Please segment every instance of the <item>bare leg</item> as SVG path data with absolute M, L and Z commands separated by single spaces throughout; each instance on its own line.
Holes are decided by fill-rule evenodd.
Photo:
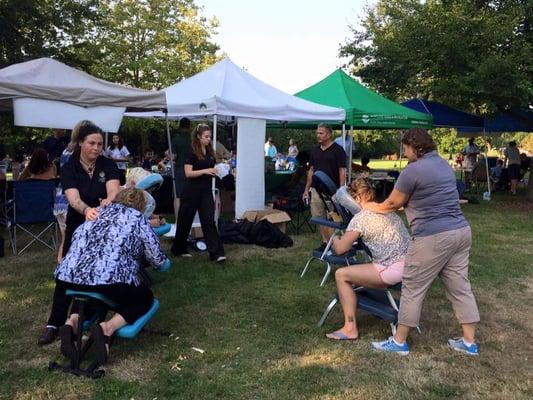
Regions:
M 475 337 L 476 323 L 465 323 L 467 324 L 462 324 L 463 335 L 463 339 L 468 342 L 471 343 L 475 343 L 474 338 Z
M 399 324 L 398 323 L 396 334 L 395 333 L 394 338 L 399 344 L 405 343 L 409 334 L 411 327 L 405 325 Z
M 323 243 L 327 243 L 334 232 L 334 230 L 335 229 L 324 226 L 319 226 L 319 230 L 322 240 Z
M 180 205 L 180 198 L 175 198 L 174 201 L 175 220 L 176 221 L 178 220 L 178 216 Z
M 114 332 L 127 324 L 126 320 L 119 314 L 115 313 L 112 318 L 107 321 L 101 322 L 100 324 L 104 333 L 104 335 L 109 336 L 113 336 Z
M 63 249 L 65 238 L 65 229 L 60 227 L 60 242 L 57 257 L 57 261 L 59 264 L 62 260 Z
M 518 182 L 518 180 L 514 179 L 512 179 L 511 182 L 511 190 L 512 194 L 516 194 L 516 190 Z
M 355 339 L 359 336 L 356 320 L 357 302 L 357 298 L 352 285 L 363 286 L 371 288 L 383 288 L 387 285 L 382 281 L 378 271 L 372 264 L 362 264 L 360 265 L 350 266 L 338 269 L 335 274 L 337 288 L 344 315 L 344 325 L 341 329 L 326 335 L 328 338 L 335 339 L 344 338 Z
M 72 313 L 65 323 L 66 325 L 70 325 L 73 329 L 74 333 L 76 331 L 79 319 L 79 314 L 75 313 Z

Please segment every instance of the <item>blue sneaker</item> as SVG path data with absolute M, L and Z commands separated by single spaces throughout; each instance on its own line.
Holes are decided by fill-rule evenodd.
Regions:
M 462 337 L 458 338 L 448 339 L 448 346 L 454 350 L 468 355 L 471 356 L 477 356 L 479 355 L 478 350 L 478 346 L 474 343 L 469 346 L 465 344 L 464 340 Z
M 403 345 L 399 345 L 394 341 L 392 336 L 385 341 L 377 342 L 372 342 L 371 346 L 373 350 L 387 352 L 395 353 L 401 355 L 409 355 L 409 347 L 406 341 Z

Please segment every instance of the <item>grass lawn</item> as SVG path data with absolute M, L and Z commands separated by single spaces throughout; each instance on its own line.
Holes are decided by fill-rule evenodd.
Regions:
M 133 341 L 117 340 L 112 348 L 106 376 L 98 381 L 47 371 L 48 362 L 59 355 L 59 342 L 42 348 L 35 345 L 48 314 L 53 288 L 54 255 L 48 251 L 35 249 L 21 256 L 0 258 L 0 399 L 343 399 L 528 399 L 533 398 L 533 347 L 531 343 L 533 303 L 533 205 L 525 203 L 523 193 L 516 198 L 496 192 L 491 202 L 464 206 L 464 212 L 474 228 L 470 275 L 482 318 L 479 330 L 480 358 L 470 358 L 454 353 L 446 347 L 446 339 L 459 333 L 459 328 L 439 282 L 433 285 L 426 302 L 421 323 L 422 333 L 411 335 L 411 354 L 406 358 L 370 351 L 370 341 L 385 338 L 391 333 L 388 324 L 368 316 L 359 316 L 361 340 L 353 343 L 327 341 L 323 335 L 341 325 L 342 315 L 338 307 L 320 329 L 316 322 L 336 290 L 331 280 L 323 289 L 318 286 L 323 270 L 316 266 L 301 280 L 299 274 L 310 251 L 317 243 L 317 233 L 294 236 L 294 248 L 272 250 L 251 246 L 227 246 L 228 262 L 224 265 L 209 263 L 206 254 L 196 254 L 191 260 L 175 259 L 173 269 L 165 274 L 151 273 L 155 281 L 153 289 L 163 305 L 149 327 L 170 332 L 172 336 L 141 334 Z M 194 351 L 192 347 L 204 349 L 204 353 Z M 163 246 L 168 250 L 170 242 L 164 241 Z

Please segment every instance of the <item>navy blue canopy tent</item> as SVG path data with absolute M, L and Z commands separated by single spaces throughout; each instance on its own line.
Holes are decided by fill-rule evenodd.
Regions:
M 492 118 L 484 118 L 484 125 L 482 129 L 468 128 L 462 128 L 458 131 L 459 136 L 469 136 L 477 134 L 484 131 L 485 134 L 494 135 L 504 132 L 533 132 L 533 110 L 524 108 L 516 109 L 504 110 Z
M 433 116 L 433 126 L 437 127 L 454 128 L 459 129 L 463 128 L 472 129 L 479 131 L 483 131 L 483 119 L 474 115 L 469 114 L 455 109 L 440 103 L 428 100 L 420 99 L 412 99 L 402 103 L 402 105 L 422 113 L 428 114 Z

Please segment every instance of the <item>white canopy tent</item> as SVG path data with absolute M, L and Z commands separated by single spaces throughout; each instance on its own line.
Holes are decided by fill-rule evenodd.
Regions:
M 133 88 L 105 81 L 49 58 L 42 58 L 15 64 L 0 70 L 0 109 L 15 111 L 15 125 L 39 127 L 71 129 L 78 120 L 91 119 L 105 130 L 111 132 L 117 131 L 126 108 L 133 110 L 163 109 L 167 106 L 164 93 Z
M 276 121 L 327 121 L 342 122 L 346 117 L 343 109 L 320 105 L 285 93 L 259 80 L 226 58 L 192 77 L 184 80 L 163 90 L 166 96 L 168 115 L 161 113 L 126 113 L 127 116 L 148 118 L 157 117 L 179 118 L 183 117 L 213 119 L 213 143 L 216 143 L 216 127 L 218 118 L 226 119 L 234 117 L 238 119 L 237 152 L 236 216 L 240 217 L 246 210 L 264 208 L 264 166 L 263 147 L 265 140 L 265 120 Z

